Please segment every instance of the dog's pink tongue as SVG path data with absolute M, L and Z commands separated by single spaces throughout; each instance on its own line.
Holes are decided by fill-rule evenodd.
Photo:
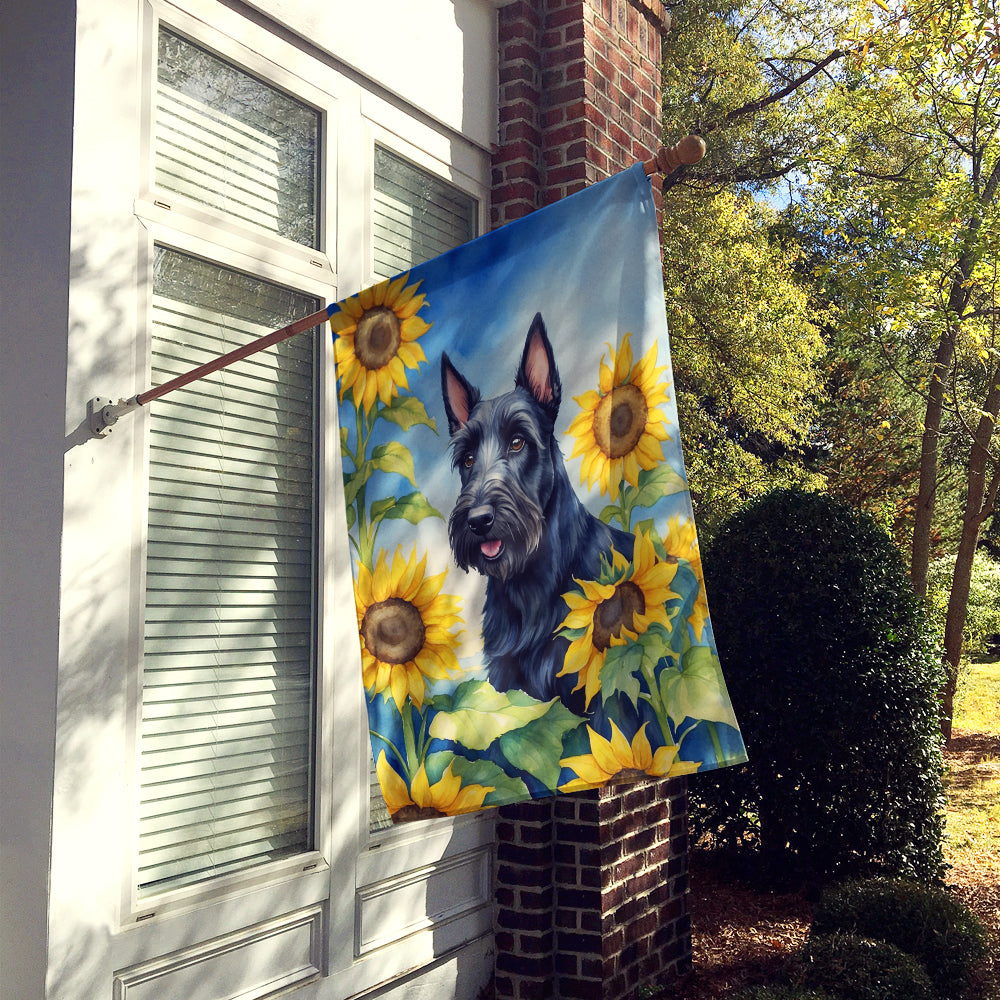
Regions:
M 498 539 L 492 540 L 481 542 L 481 552 L 488 558 L 493 558 L 498 555 L 502 546 L 502 541 Z

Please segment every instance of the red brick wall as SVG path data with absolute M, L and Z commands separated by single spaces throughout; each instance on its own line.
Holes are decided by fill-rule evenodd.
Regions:
M 494 227 L 520 217 L 652 155 L 660 143 L 659 101 L 660 97 L 659 71 L 662 31 L 668 18 L 661 0 L 517 0 L 499 9 L 499 135 L 493 162 L 492 222 Z
M 691 958 L 688 906 L 686 778 L 663 781 L 653 780 L 501 808 L 497 823 L 497 861 L 495 895 L 495 997 L 516 1000 L 618 1000 L 631 996 L 642 984 L 667 982 L 689 971 Z
M 644 984 L 679 976 L 690 967 L 690 927 L 687 908 L 687 830 L 686 779 L 624 785 L 501 808 L 497 822 L 497 860 L 495 893 L 496 997 L 512 1000 L 622 1000 Z M 492 223 L 495 228 L 652 156 L 661 141 L 659 67 L 662 35 L 667 18 L 661 0 L 516 0 L 499 8 L 499 136 L 493 160 Z

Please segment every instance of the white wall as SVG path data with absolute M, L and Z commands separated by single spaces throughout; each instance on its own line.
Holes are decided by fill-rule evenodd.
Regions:
M 0 625 L 0 987 L 4 996 L 32 999 L 42 996 L 45 968 L 49 832 L 52 801 L 59 599 L 59 541 L 62 523 L 64 430 L 73 94 L 74 9 L 63 0 L 37 0 L 32 4 L 10 3 L 0 5 L 0 190 L 4 196 L 0 222 Z
M 110 1000 L 114 970 L 141 966 L 143 934 L 181 953 L 201 946 L 181 917 L 154 926 L 124 927 L 131 785 L 135 647 L 136 508 L 141 506 L 141 419 L 126 416 L 106 440 L 89 437 L 85 402 L 94 395 L 123 396 L 143 388 L 143 254 L 150 237 L 136 215 L 141 123 L 144 0 L 16 0 L 0 5 L 0 47 L 3 211 L 0 215 L 0 414 L 0 848 L 0 992 L 22 1000 Z M 490 146 L 495 123 L 495 12 L 487 0 L 373 0 L 259 0 L 257 4 L 332 54 L 357 78 L 375 76 L 372 92 L 439 125 L 431 156 L 453 164 Z M 400 996 L 472 995 L 490 968 L 488 939 L 482 939 L 401 988 Z M 221 936 L 270 915 L 261 892 L 225 901 L 210 932 Z M 300 879 L 285 894 L 287 913 L 313 905 L 318 895 Z M 303 988 L 302 997 L 332 998 L 335 984 L 328 978 Z M 148 995 L 134 976 L 126 1000 Z M 390 109 L 381 126 L 403 137 Z M 337 885 L 337 871 L 311 876 Z M 297 944 L 307 932 L 291 929 L 286 937 Z
M 488 0 L 277 0 L 249 0 L 253 4 L 316 45 L 421 111 L 487 149 L 497 140 L 495 127 L 497 94 L 495 62 L 496 13 Z

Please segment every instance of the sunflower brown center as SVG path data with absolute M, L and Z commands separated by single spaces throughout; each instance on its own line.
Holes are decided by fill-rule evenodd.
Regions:
M 381 662 L 391 664 L 403 664 L 413 660 L 423 647 L 425 636 L 425 627 L 419 611 L 410 602 L 397 598 L 389 598 L 370 607 L 364 615 L 361 626 L 361 634 L 369 651 Z
M 600 603 L 594 613 L 593 645 L 602 652 L 609 647 L 612 639 L 620 636 L 623 627 L 634 628 L 634 613 L 643 614 L 645 610 L 645 599 L 641 588 L 631 581 L 625 581 L 617 586 L 613 595 Z
M 368 370 L 380 369 L 390 362 L 396 355 L 401 342 L 400 320 L 392 310 L 381 306 L 377 306 L 365 311 L 358 322 L 355 337 L 355 355 Z
M 594 435 L 597 445 L 605 455 L 612 459 L 618 459 L 632 451 L 638 443 L 646 427 L 648 409 L 644 393 L 636 385 L 627 384 L 613 388 L 599 403 L 594 418 Z

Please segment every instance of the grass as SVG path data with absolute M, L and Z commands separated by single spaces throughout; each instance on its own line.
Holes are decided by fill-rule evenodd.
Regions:
M 946 849 L 949 863 L 956 867 L 972 862 L 995 869 L 1000 878 L 1000 710 L 1000 662 L 971 664 L 963 673 L 956 701 L 953 736 L 949 749 L 949 772 L 947 780 L 947 824 L 948 838 Z
M 1000 662 L 974 663 L 962 672 L 956 699 L 953 734 L 946 751 L 948 771 L 946 778 L 947 803 L 945 857 L 951 867 L 946 877 L 947 884 L 979 917 L 987 927 L 993 947 L 970 994 L 982 1000 L 1000 1000 L 1000 858 L 1000 682 Z
M 956 696 L 955 727 L 963 730 L 1000 736 L 1000 715 L 997 710 L 1000 705 L 1000 660 L 973 664 L 962 671 Z

